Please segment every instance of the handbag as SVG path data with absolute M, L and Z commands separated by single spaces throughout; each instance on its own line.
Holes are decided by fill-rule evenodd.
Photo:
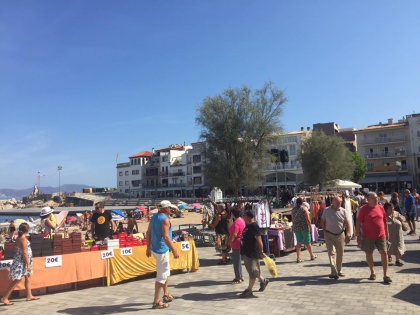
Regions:
M 406 223 L 401 215 L 399 215 L 395 218 L 401 222 L 402 230 L 403 231 L 405 232 L 409 230 L 408 229 L 407 223 Z
M 279 275 L 278 274 L 277 267 L 275 263 L 269 256 L 265 256 L 263 259 L 264 263 L 266 266 L 270 274 L 275 278 Z

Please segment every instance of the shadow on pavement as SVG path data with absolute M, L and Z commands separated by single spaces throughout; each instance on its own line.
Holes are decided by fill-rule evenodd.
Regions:
M 116 305 L 98 306 L 98 305 L 87 307 L 81 307 L 69 308 L 57 311 L 57 313 L 64 314 L 73 314 L 77 315 L 82 314 L 92 314 L 96 315 L 105 314 L 110 314 L 130 312 L 140 311 L 142 310 L 151 309 L 152 303 L 125 303 L 121 305 Z M 153 297 L 152 300 L 153 303 Z
M 185 294 L 180 297 L 185 300 L 200 301 L 221 301 L 235 299 L 240 299 L 239 294 L 244 290 L 237 290 L 239 291 L 231 292 L 211 293 L 205 294 L 207 293 L 197 293 Z
M 231 281 L 222 281 L 204 280 L 200 280 L 202 281 L 186 282 L 182 283 L 172 286 L 175 288 L 183 288 L 198 287 L 207 286 L 222 285 L 226 285 L 231 283 Z
M 406 262 L 407 263 L 415 263 L 419 264 L 420 262 L 420 255 L 419 250 L 407 250 L 402 257 L 402 260 Z
M 333 285 L 338 283 L 355 284 L 360 284 L 361 281 L 365 279 L 361 278 L 348 278 L 342 277 L 337 280 L 328 278 L 328 275 L 320 275 L 322 276 L 302 277 L 283 277 L 282 276 L 281 281 L 296 281 L 293 283 L 289 283 L 286 285 L 291 286 L 295 286 L 318 285 Z
M 403 301 L 411 303 L 415 305 L 420 306 L 420 300 L 418 297 L 418 295 L 420 291 L 420 284 L 412 284 L 397 294 L 392 297 L 394 297 Z
M 404 269 L 397 271 L 397 273 L 408 274 L 412 273 L 413 274 L 420 274 L 420 268 L 407 268 L 409 269 Z

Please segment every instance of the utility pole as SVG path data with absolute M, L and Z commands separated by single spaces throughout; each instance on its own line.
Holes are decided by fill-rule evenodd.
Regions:
M 61 180 L 60 176 L 61 174 L 62 166 L 58 166 L 59 178 L 59 195 L 61 199 Z

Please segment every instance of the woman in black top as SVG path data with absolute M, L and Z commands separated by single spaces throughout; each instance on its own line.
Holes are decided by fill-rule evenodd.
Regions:
M 226 242 L 228 235 L 228 216 L 225 210 L 225 204 L 217 204 L 213 202 L 213 204 L 217 209 L 217 215 L 213 223 L 211 224 L 207 221 L 202 220 L 203 225 L 207 224 L 210 228 L 214 229 L 216 233 L 217 245 L 216 250 L 221 250 L 222 260 L 218 263 L 225 266 L 228 261 L 227 254 L 229 250 L 228 245 L 227 247 Z

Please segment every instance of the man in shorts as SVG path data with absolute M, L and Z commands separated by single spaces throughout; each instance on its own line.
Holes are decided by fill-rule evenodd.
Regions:
M 420 203 L 420 195 L 417 191 L 417 189 L 413 189 L 413 197 L 414 197 L 417 210 L 416 215 L 416 222 L 420 222 L 419 219 Z
M 148 257 L 154 256 L 156 260 L 156 265 L 157 271 L 155 283 L 155 287 L 154 300 L 152 308 L 155 309 L 161 309 L 169 307 L 168 303 L 172 301 L 174 297 L 169 293 L 168 286 L 168 279 L 170 275 L 169 249 L 172 252 L 175 259 L 179 258 L 179 255 L 172 242 L 172 230 L 169 218 L 172 204 L 167 200 L 162 200 L 159 206 L 159 212 L 153 216 L 150 221 L 146 235 L 147 244 L 146 255 Z M 160 293 L 163 288 L 164 294 L 161 302 L 160 298 Z
M 340 206 L 342 201 L 340 197 L 334 196 L 331 206 L 326 208 L 323 212 L 321 220 L 321 225 L 324 232 L 324 237 L 330 262 L 331 273 L 328 277 L 336 280 L 340 277 L 344 277 L 345 275 L 342 271 L 342 263 L 344 251 L 344 245 L 349 243 L 350 240 L 351 230 L 348 217 L 345 209 Z
M 376 280 L 376 275 L 374 269 L 373 252 L 376 247 L 380 253 L 384 276 L 383 279 L 385 284 L 390 284 L 392 281 L 388 275 L 388 259 L 387 250 L 388 248 L 389 234 L 386 214 L 383 206 L 378 204 L 378 195 L 374 192 L 369 192 L 367 195 L 367 200 L 368 204 L 360 208 L 357 219 L 356 230 L 358 246 L 365 252 L 367 261 L 371 274 L 368 280 Z
M 259 259 L 262 259 L 266 256 L 263 252 L 263 244 L 261 238 L 261 233 L 258 225 L 254 220 L 254 216 L 252 212 L 249 211 L 245 213 L 244 218 L 246 225 L 242 233 L 241 242 L 241 253 L 244 258 L 244 264 L 247 271 L 249 275 L 249 281 L 248 288 L 241 293 L 240 296 L 242 298 L 248 298 L 253 296 L 252 289 L 258 277 L 260 284 L 259 292 L 264 291 L 269 281 L 261 276 L 260 263 Z
M 404 205 L 406 213 L 406 219 L 408 224 L 410 228 L 410 233 L 409 231 L 408 235 L 416 235 L 416 221 L 417 209 L 415 199 L 413 195 L 412 196 L 410 190 L 406 189 L 405 188 L 404 193 L 405 198 Z

